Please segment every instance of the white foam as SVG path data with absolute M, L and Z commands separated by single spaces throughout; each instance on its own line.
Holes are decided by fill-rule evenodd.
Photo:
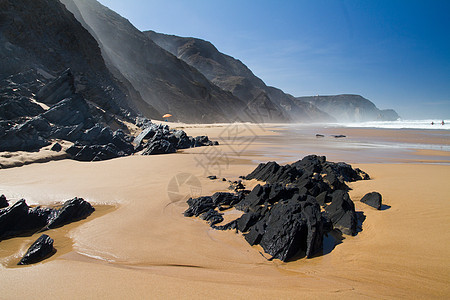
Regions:
M 450 121 L 448 120 L 426 119 L 428 120 L 408 120 L 386 121 L 375 121 L 365 122 L 343 123 L 337 123 L 329 124 L 329 126 L 343 127 L 364 128 L 373 128 L 396 129 L 419 129 L 442 130 L 450 130 Z M 444 120 L 444 125 L 440 124 Z M 432 122 L 434 123 L 432 126 Z

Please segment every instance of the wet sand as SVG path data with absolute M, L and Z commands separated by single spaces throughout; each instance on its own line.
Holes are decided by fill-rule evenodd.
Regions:
M 424 163 L 366 164 L 360 162 L 353 165 L 367 171 L 373 180 L 352 183 L 351 197 L 355 202 L 357 210 L 367 215 L 362 230 L 356 237 L 348 237 L 332 251 L 311 259 L 285 263 L 278 261 L 269 262 L 261 255 L 259 247 L 250 247 L 239 233 L 212 231 L 203 220 L 182 217 L 182 213 L 187 207 L 185 199 L 191 195 L 208 195 L 227 188 L 228 183 L 220 180 L 211 181 L 205 177 L 211 174 L 233 180 L 252 171 L 258 162 L 272 158 L 280 162 L 302 158 L 304 149 L 288 149 L 264 142 L 276 138 L 273 128 L 252 126 L 244 130 L 234 130 L 239 138 L 235 138 L 227 125 L 205 127 L 185 127 L 189 135 L 207 134 L 213 139 L 220 139 L 222 146 L 190 149 L 175 154 L 143 157 L 134 156 L 101 162 L 87 163 L 64 160 L 0 170 L 0 193 L 15 201 L 24 198 L 31 204 L 49 204 L 81 196 L 95 205 L 107 205 L 116 207 L 77 223 L 55 230 L 57 254 L 43 262 L 32 266 L 11 268 L 15 253 L 21 250 L 31 237 L 0 241 L 0 292 L 3 298 L 40 298 L 50 295 L 56 298 L 207 298 L 254 297 L 265 298 L 448 298 L 450 275 L 450 203 L 450 166 Z M 359 202 L 364 193 L 378 191 L 382 194 L 387 209 L 378 211 Z M 319 147 L 313 153 L 342 157 L 334 160 L 349 161 L 331 147 Z M 190 177 L 190 184 L 172 185 L 170 181 Z M 359 155 L 355 149 L 353 159 Z M 257 184 L 253 180 L 249 186 Z

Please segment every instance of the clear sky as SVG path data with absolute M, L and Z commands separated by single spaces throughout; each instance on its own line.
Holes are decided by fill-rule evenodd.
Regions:
M 164 33 L 201 38 L 210 41 L 222 52 L 240 60 L 268 85 L 277 87 L 295 96 L 340 94 L 345 93 L 359 94 L 374 102 L 380 108 L 394 108 L 404 119 L 450 119 L 450 0 L 378 0 L 374 1 L 340 0 L 219 0 L 100 0 L 100 2 L 125 17 L 140 30 L 153 30 Z

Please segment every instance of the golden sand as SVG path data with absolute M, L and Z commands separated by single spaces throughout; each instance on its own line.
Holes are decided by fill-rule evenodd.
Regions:
M 260 145 L 248 147 L 243 143 L 229 140 L 236 145 L 189 149 L 176 154 L 151 156 L 134 156 L 106 161 L 89 163 L 64 160 L 0 170 L 0 193 L 15 201 L 23 197 L 31 204 L 49 204 L 79 196 L 96 205 L 108 205 L 117 207 L 84 220 L 56 230 L 50 236 L 55 238 L 56 255 L 45 261 L 32 266 L 11 268 L 15 253 L 23 250 L 32 237 L 0 241 L 0 292 L 1 298 L 116 298 L 254 298 L 448 298 L 450 277 L 450 167 L 445 165 L 409 164 L 356 164 L 372 176 L 372 180 L 352 183 L 351 197 L 355 202 L 356 208 L 367 216 L 362 230 L 356 237 L 348 237 L 331 252 L 311 259 L 304 259 L 293 262 L 267 261 L 260 253 L 261 248 L 249 246 L 242 236 L 231 231 L 223 232 L 213 230 L 202 220 L 183 217 L 182 213 L 187 207 L 184 199 L 190 195 L 210 195 L 216 191 L 226 190 L 228 183 L 220 180 L 210 180 L 205 177 L 211 174 L 233 180 L 252 171 L 256 166 L 255 161 L 266 161 L 268 157 L 260 157 L 254 152 Z M 366 192 L 379 191 L 388 209 L 378 211 L 358 201 Z M 221 127 L 214 126 L 207 128 L 197 127 L 185 128 L 189 135 L 208 134 L 212 139 L 221 134 Z M 191 181 L 191 186 L 182 185 L 176 191 L 170 183 L 174 179 L 187 178 L 179 173 L 187 173 Z M 251 129 L 261 135 L 272 132 L 255 126 Z M 217 159 L 212 159 L 208 150 L 214 149 Z M 251 135 L 241 132 L 244 138 Z

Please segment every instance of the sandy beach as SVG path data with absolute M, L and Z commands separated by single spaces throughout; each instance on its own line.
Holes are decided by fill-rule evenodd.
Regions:
M 13 299 L 53 297 L 58 299 L 101 298 L 250 298 L 324 298 L 441 299 L 450 297 L 450 170 L 449 135 L 434 137 L 427 131 L 418 130 L 398 133 L 391 130 L 306 128 L 303 132 L 305 138 L 294 141 L 282 126 L 267 125 L 227 124 L 204 126 L 198 125 L 170 124 L 186 131 L 190 135 L 205 135 L 220 142 L 220 146 L 195 148 L 168 155 L 143 156 L 137 155 L 105 161 L 86 163 L 63 159 L 0 170 L 0 192 L 14 202 L 24 197 L 30 205 L 49 205 L 75 197 L 82 197 L 96 206 L 96 212 L 85 220 L 48 232 L 55 240 L 56 255 L 33 266 L 19 267 L 15 265 L 28 246 L 38 235 L 0 241 L 0 298 Z M 355 237 L 348 236 L 333 249 L 324 249 L 323 255 L 287 263 L 266 260 L 258 246 L 251 247 L 240 234 L 212 230 L 205 222 L 194 218 L 185 218 L 182 214 L 187 207 L 186 200 L 189 196 L 209 195 L 227 189 L 228 183 L 220 179 L 237 180 L 238 176 L 248 174 L 261 162 L 273 160 L 283 163 L 295 161 L 309 154 L 326 155 L 330 161 L 346 161 L 370 174 L 371 180 L 352 183 L 350 195 L 356 206 L 366 217 L 361 232 Z M 363 194 L 378 190 L 383 196 L 385 210 L 378 211 L 360 202 Z M 397 142 L 402 146 L 386 149 L 385 145 Z M 333 134 L 346 134 L 344 139 L 329 138 Z M 324 139 L 317 139 L 312 133 L 324 133 Z M 207 175 L 217 175 L 220 180 L 209 180 Z M 362 142 L 368 138 L 374 142 L 368 146 Z M 251 188 L 257 182 L 248 180 L 247 187 Z M 191 184 L 183 184 L 187 178 Z

